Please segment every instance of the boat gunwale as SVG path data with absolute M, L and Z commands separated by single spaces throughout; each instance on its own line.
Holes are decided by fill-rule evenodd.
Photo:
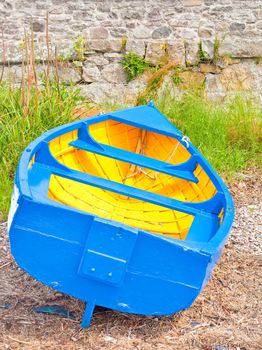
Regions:
M 54 128 L 44 133 L 28 145 L 22 155 L 19 162 L 16 174 L 15 182 L 19 191 L 19 197 L 26 197 L 26 198 L 37 202 L 37 200 L 33 198 L 28 181 L 28 167 L 33 156 L 40 150 L 43 143 L 49 142 L 55 138 L 74 130 L 79 130 L 83 125 L 88 126 L 97 123 L 105 121 L 110 119 L 116 121 L 135 126 L 136 127 L 175 138 L 180 142 L 182 141 L 184 135 L 179 131 L 170 123 L 174 129 L 174 133 L 159 129 L 152 130 L 152 127 L 148 127 L 135 122 L 133 123 L 117 116 L 124 111 L 120 110 L 120 111 L 99 115 L 80 120 Z M 191 142 L 189 142 L 188 150 L 192 156 L 197 156 L 199 163 L 215 186 L 218 192 L 220 192 L 224 195 L 223 202 L 224 213 L 223 220 L 219 228 L 214 235 L 208 242 L 202 242 L 199 247 L 196 249 L 213 255 L 223 244 L 228 235 L 233 222 L 234 212 L 234 206 L 232 198 L 225 184 L 209 163 Z M 161 235 L 161 238 L 167 239 L 185 247 L 192 247 L 192 243 L 200 243 L 197 241 L 192 242 L 186 239 L 181 241 L 174 238 L 168 237 Z M 80 211 L 80 210 L 70 207 L 66 210 L 73 210 Z M 140 107 L 131 108 L 128 110 L 141 108 L 147 106 L 138 106 Z

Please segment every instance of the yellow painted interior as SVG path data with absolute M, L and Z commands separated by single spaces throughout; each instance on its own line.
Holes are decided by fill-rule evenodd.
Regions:
M 184 239 L 193 221 L 193 216 L 163 207 L 98 188 L 53 175 L 50 180 L 48 196 L 54 200 L 84 211 L 95 214 L 101 217 L 117 221 L 131 226 L 180 239 Z M 134 165 L 74 148 L 67 144 L 71 141 L 77 139 L 77 130 L 56 138 L 49 143 L 51 152 L 58 161 L 72 169 L 121 183 L 172 198 L 187 202 L 200 202 L 210 199 L 215 194 L 216 189 L 203 169 L 199 165 L 193 174 L 200 180 L 197 184 L 148 169 L 141 169 Z M 179 164 L 189 159 L 190 155 L 186 148 L 175 139 L 114 121 L 110 120 L 89 126 L 90 132 L 94 139 L 98 142 L 141 154 L 173 164 Z

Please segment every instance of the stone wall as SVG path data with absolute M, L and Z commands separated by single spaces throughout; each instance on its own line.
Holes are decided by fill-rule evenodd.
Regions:
M 262 70 L 261 66 L 262 48 L 262 0 L 161 0 L 157 2 L 153 0 L 146 1 L 138 0 L 114 0 L 110 1 L 72 0 L 0 0 L 0 22 L 3 28 L 4 42 L 4 55 L 0 52 L 2 61 L 10 68 L 5 69 L 4 78 L 19 83 L 21 76 L 19 69 L 22 59 L 21 43 L 25 32 L 34 31 L 36 58 L 43 60 L 47 59 L 46 36 L 46 13 L 49 12 L 49 34 L 51 55 L 54 55 L 54 47 L 57 46 L 58 56 L 63 63 L 59 68 L 62 81 L 78 83 L 84 95 L 97 103 L 105 99 L 131 100 L 137 92 L 146 86 L 145 76 L 127 84 L 126 76 L 120 63 L 123 53 L 133 51 L 156 65 L 162 56 L 168 54 L 169 59 L 191 71 L 198 71 L 202 74 L 208 97 L 215 99 L 222 98 L 235 91 L 251 91 L 262 100 Z M 198 62 L 198 44 L 201 40 L 203 48 L 212 60 L 214 53 L 215 38 L 217 38 L 220 60 L 216 66 L 204 65 L 190 68 Z M 79 58 L 78 47 L 79 43 L 86 47 Z M 41 72 L 43 68 L 40 63 L 37 69 Z

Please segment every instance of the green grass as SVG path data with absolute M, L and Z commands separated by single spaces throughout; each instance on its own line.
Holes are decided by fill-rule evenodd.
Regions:
M 187 135 L 220 174 L 231 179 L 235 173 L 243 170 L 252 165 L 261 166 L 261 123 L 262 113 L 260 108 L 249 100 L 238 97 L 229 103 L 222 103 L 208 102 L 200 93 L 187 92 L 178 100 L 167 95 L 156 103 L 159 108 L 183 133 Z M 61 84 L 51 83 L 47 86 L 43 86 L 38 92 L 33 86 L 23 92 L 21 88 L 13 89 L 8 84 L 0 84 L 0 150 L 1 154 L 0 161 L 0 219 L 6 218 L 9 206 L 15 171 L 20 156 L 26 146 L 33 140 L 47 130 L 59 125 L 72 121 L 75 109 L 81 104 L 83 100 L 76 89 L 67 87 Z M 105 109 L 120 109 L 125 107 L 112 104 Z
M 184 134 L 188 136 L 193 143 L 220 174 L 229 179 L 233 177 L 235 173 L 254 165 L 261 167 L 261 147 L 262 135 L 261 131 L 262 113 L 262 109 L 255 103 L 250 100 L 238 96 L 233 100 L 226 102 L 209 102 L 199 93 L 190 92 L 183 95 L 181 99 L 172 99 L 168 94 L 161 100 L 157 104 L 160 109 Z
M 13 89 L 7 84 L 2 83 L 0 87 L 0 151 L 1 155 L 0 160 L 0 219 L 6 217 L 8 211 L 13 184 L 15 170 L 22 152 L 29 143 L 44 132 L 59 125 L 72 121 L 73 112 L 76 107 L 82 100 L 77 90 L 65 86 L 61 84 L 59 86 L 55 83 L 51 83 L 37 91 L 33 86 L 25 91 L 19 88 Z M 23 103 L 24 99 L 26 99 L 27 103 Z
M 132 52 L 130 52 L 122 56 L 122 57 L 121 63 L 124 70 L 126 73 L 128 83 L 129 82 L 137 77 L 142 74 L 146 70 L 153 66 L 152 65 L 142 57 Z

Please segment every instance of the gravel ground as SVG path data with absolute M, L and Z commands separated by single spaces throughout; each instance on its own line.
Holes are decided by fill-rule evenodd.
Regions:
M 241 207 L 236 209 L 236 219 L 233 225 L 230 241 L 235 245 L 237 250 L 256 255 L 262 255 L 262 221 L 261 223 L 262 204 L 260 203 L 256 205 L 253 204 Z
M 251 254 L 258 255 L 262 255 L 262 190 L 261 175 L 260 171 L 257 169 L 252 171 L 249 175 L 242 175 L 243 180 L 231 185 L 230 188 L 232 194 L 235 202 L 235 218 L 229 240 L 234 246 L 235 250 Z
M 167 349 L 242 350 L 257 350 L 262 348 L 262 317 L 261 301 L 262 297 L 262 269 L 261 200 L 262 184 L 258 170 L 251 170 L 246 174 L 240 174 L 241 179 L 230 185 L 230 189 L 235 201 L 236 211 L 236 216 L 232 231 L 221 258 L 215 269 L 211 279 L 192 307 L 171 317 L 144 317 L 120 313 L 100 308 L 96 309 L 91 326 L 88 330 L 82 330 L 79 325 L 84 307 L 82 302 L 54 291 L 38 283 L 18 268 L 10 256 L 6 231 L 6 223 L 0 224 L 0 243 L 1 247 L 0 262 L 0 349 L 93 349 L 144 349 Z M 76 320 L 68 319 L 53 315 L 36 314 L 32 311 L 33 307 L 47 304 L 63 306 L 67 309 L 75 312 Z

